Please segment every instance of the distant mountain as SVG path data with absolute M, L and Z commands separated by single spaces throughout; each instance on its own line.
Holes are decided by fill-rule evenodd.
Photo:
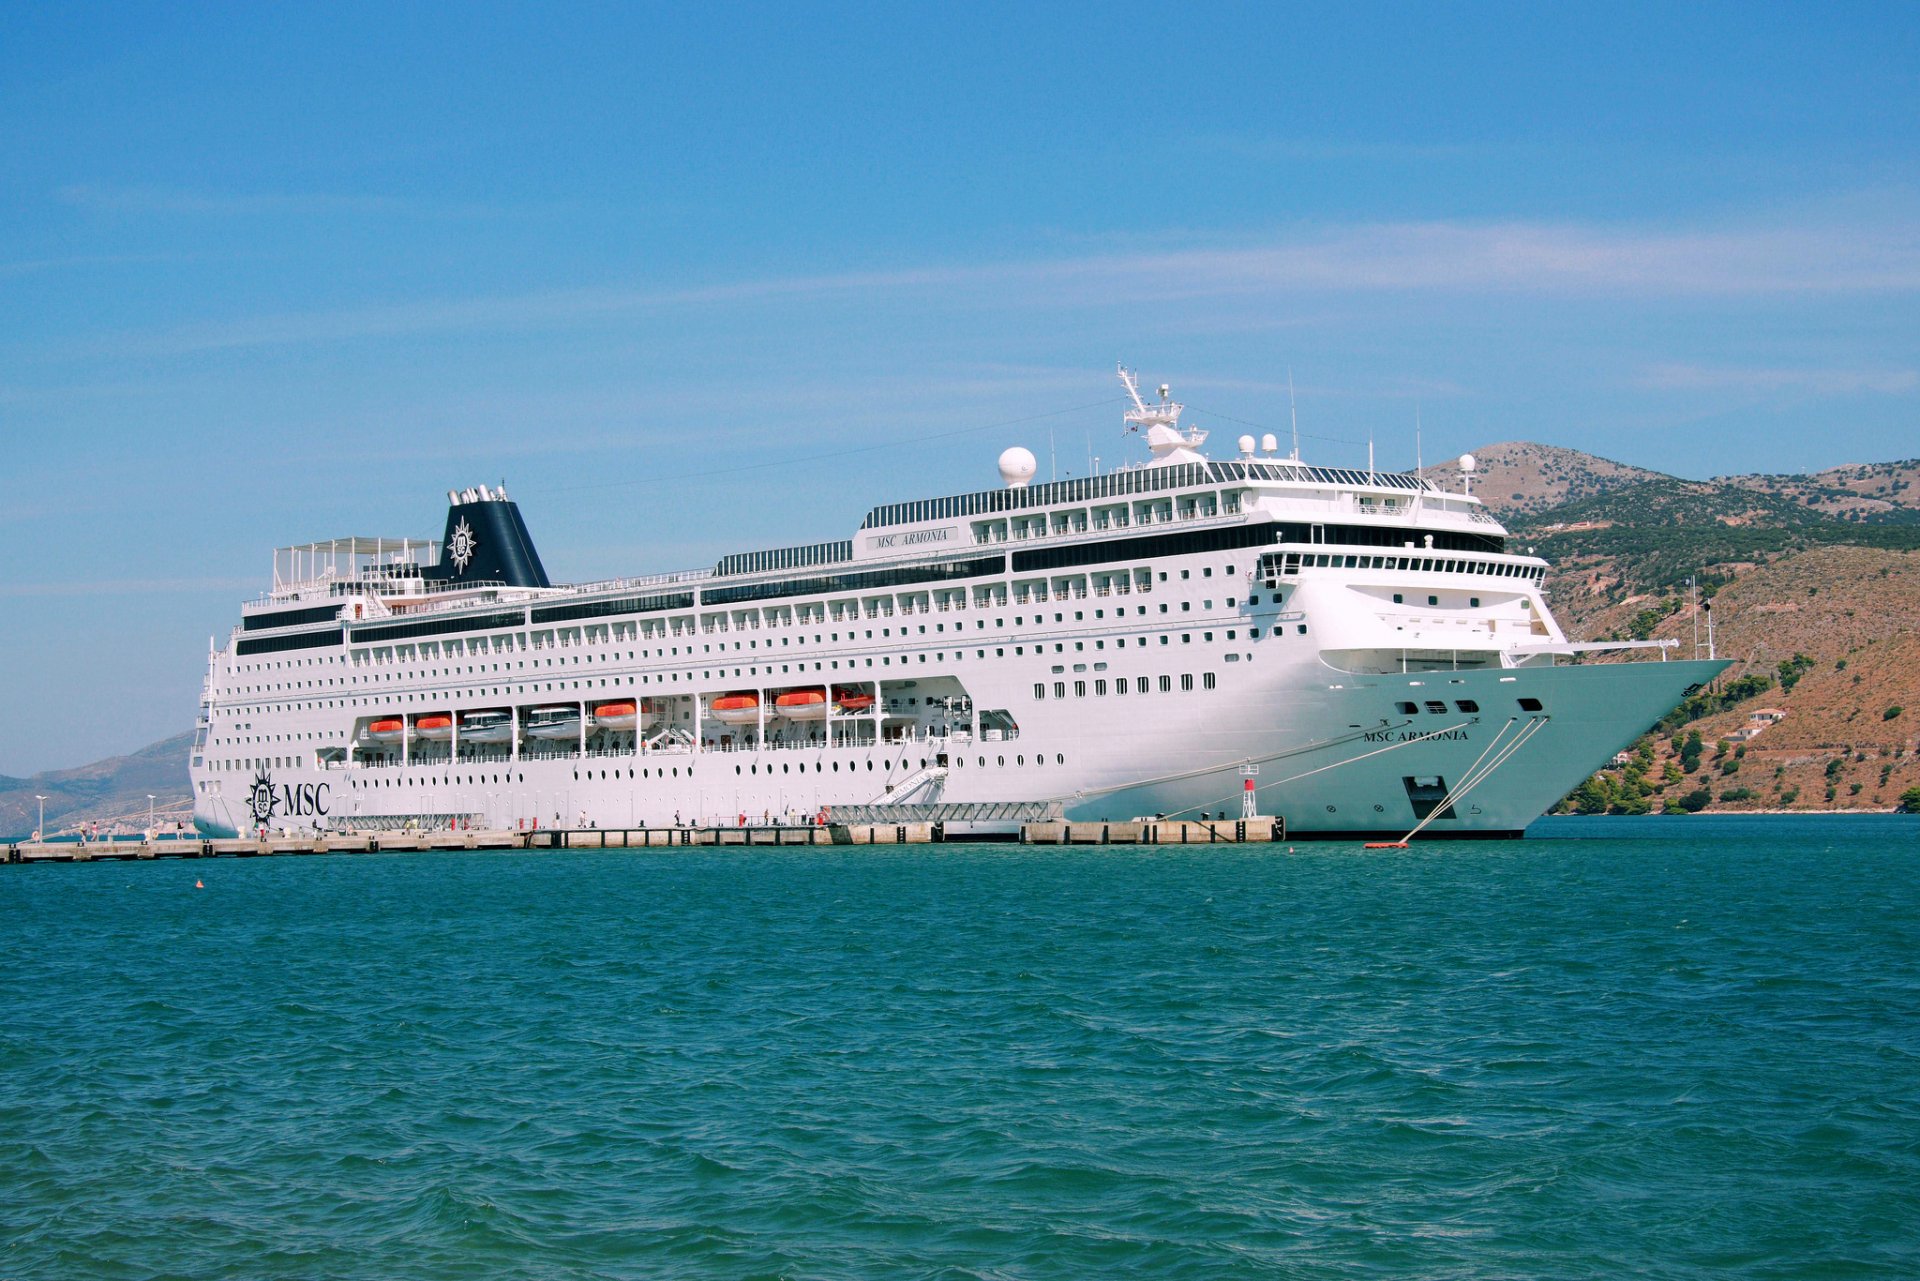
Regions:
M 1741 487 L 1788 500 L 1828 518 L 1865 523 L 1920 523 L 1920 458 L 1893 462 L 1849 465 L 1807 475 L 1779 475 L 1757 474 L 1716 478 L 1716 483 Z
M 0 776 L 0 834 L 23 835 L 32 830 L 39 814 L 35 794 L 47 795 L 46 822 L 49 835 L 92 821 L 123 830 L 137 830 L 145 826 L 148 809 L 147 794 L 155 794 L 155 814 L 191 820 L 191 790 L 187 766 L 192 734 L 183 734 L 151 745 L 129 755 L 113 757 L 71 769 L 42 772 L 25 779 Z
M 1638 482 L 1672 479 L 1661 473 L 1565 448 L 1528 442 L 1499 442 L 1472 451 L 1476 462 L 1474 492 L 1496 514 L 1536 513 L 1574 501 L 1595 497 Z M 1448 488 L 1458 488 L 1461 475 L 1457 458 L 1426 469 L 1428 477 Z
M 1509 522 L 1514 528 L 1536 531 L 1622 526 L 1707 526 L 1793 528 L 1831 523 L 1831 518 L 1788 497 L 1727 483 L 1692 481 L 1667 476 L 1618 484 L 1600 495 L 1574 500 L 1535 512 L 1516 514 Z
M 1570 630 L 1592 635 L 1593 612 L 1605 613 L 1624 600 L 1641 594 L 1677 592 L 1693 577 L 1710 590 L 1750 569 L 1817 546 L 1860 546 L 1902 552 L 1920 547 L 1920 525 L 1835 519 L 1790 497 L 1733 484 L 1661 478 L 1622 486 L 1599 496 L 1507 518 L 1515 540 L 1553 562 L 1550 584 L 1556 609 Z

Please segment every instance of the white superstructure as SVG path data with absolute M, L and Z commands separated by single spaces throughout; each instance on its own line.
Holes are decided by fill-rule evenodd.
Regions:
M 1261 813 L 1284 816 L 1295 833 L 1515 833 L 1724 664 L 1674 661 L 1580 663 L 1544 600 L 1544 561 L 1508 550 L 1504 529 L 1469 492 L 1445 492 L 1415 475 L 1311 466 L 1243 436 L 1235 459 L 1210 461 L 1164 386 L 1151 404 L 1122 370 L 1151 460 L 1093 477 L 1036 485 L 1034 456 L 1016 447 L 1000 456 L 1001 487 L 875 507 L 851 539 L 726 556 L 712 569 L 572 586 L 550 586 L 514 503 L 486 485 L 454 494 L 441 540 L 346 537 L 279 551 L 271 592 L 247 605 L 225 648 L 212 651 L 190 767 L 200 829 L 473 824 L 618 827 L 839 814 L 931 816 L 963 829 L 1055 812 L 1077 819 L 1239 814 L 1248 777 Z

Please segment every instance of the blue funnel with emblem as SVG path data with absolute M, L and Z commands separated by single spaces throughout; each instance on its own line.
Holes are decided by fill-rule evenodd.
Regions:
M 545 588 L 551 585 L 516 504 L 506 496 L 504 488 L 479 487 L 449 493 L 449 506 L 438 564 L 423 571 L 424 578 L 454 586 L 498 584 L 507 586 Z

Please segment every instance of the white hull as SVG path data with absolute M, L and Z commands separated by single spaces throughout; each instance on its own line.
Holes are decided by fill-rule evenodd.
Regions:
M 651 751 L 551 760 L 442 762 L 368 771 L 330 771 L 331 819 L 451 814 L 478 815 L 491 826 L 588 822 L 611 828 L 772 814 L 811 815 L 824 806 L 1029 801 L 1058 803 L 1069 819 L 1120 819 L 1150 814 L 1238 816 L 1245 764 L 1255 763 L 1258 813 L 1282 815 L 1293 833 L 1403 834 L 1420 821 L 1404 780 L 1437 775 L 1452 789 L 1534 723 L 1540 726 L 1482 782 L 1455 801 L 1455 816 L 1431 823 L 1428 835 L 1516 834 L 1723 664 L 1674 662 L 1553 667 L 1371 678 L 1336 689 L 1277 686 L 1186 717 L 1151 707 L 1151 696 L 1126 707 L 1104 706 L 1056 723 L 1029 722 L 1014 739 L 973 742 L 964 735 L 847 747 L 798 747 L 692 753 Z M 1397 717 L 1388 706 L 1416 680 L 1420 694 L 1435 690 L 1437 677 L 1450 700 L 1474 698 L 1482 714 Z M 235 805 L 202 806 L 202 821 L 214 830 L 235 830 Z M 1544 721 L 1517 709 L 1518 697 L 1537 697 L 1546 709 Z M 1172 757 L 1155 747 L 1168 741 L 1183 744 Z

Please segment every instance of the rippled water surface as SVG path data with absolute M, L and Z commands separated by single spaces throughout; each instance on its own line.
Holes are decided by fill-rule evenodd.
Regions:
M 1357 844 L 1188 849 L 952 847 L 732 852 L 412 855 L 0 868 L 6 970 L 0 993 L 0 1277 L 1177 1277 L 1920 1276 L 1920 825 L 1890 819 L 1546 825 L 1546 838 L 1363 854 Z

